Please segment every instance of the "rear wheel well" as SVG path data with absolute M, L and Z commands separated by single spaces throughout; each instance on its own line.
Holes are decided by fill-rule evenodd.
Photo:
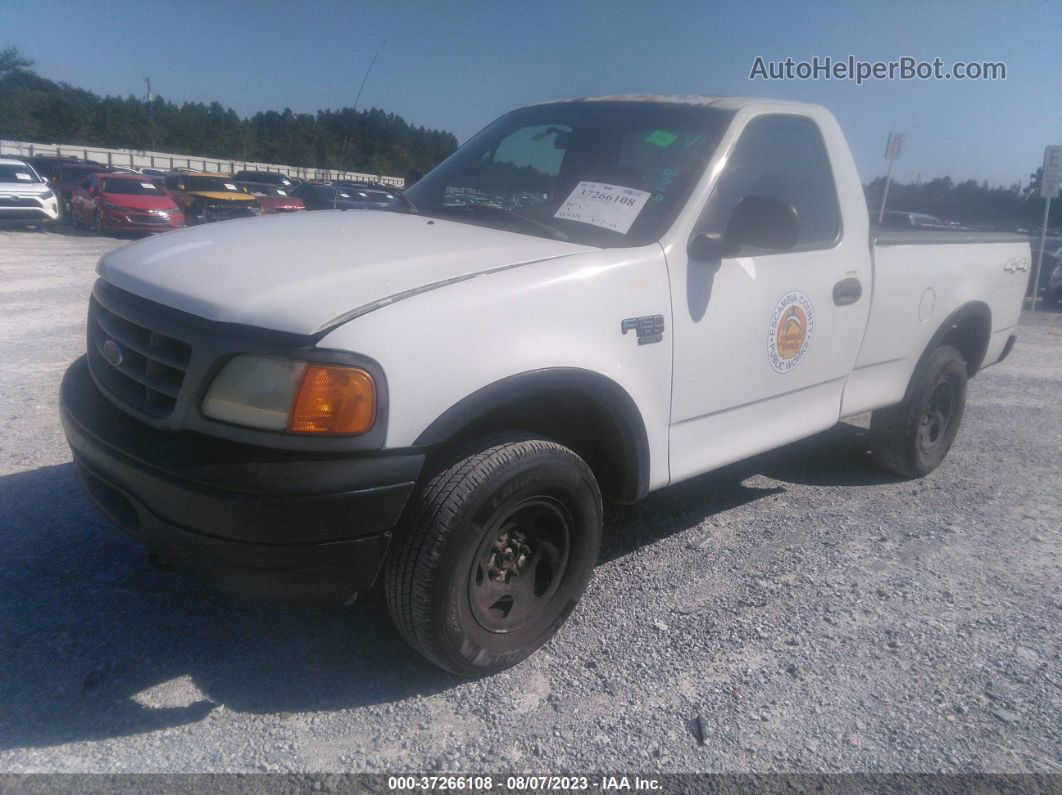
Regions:
M 991 316 L 989 308 L 984 303 L 973 303 L 963 307 L 952 315 L 939 330 L 927 353 L 941 346 L 949 346 L 958 350 L 964 356 L 968 377 L 974 376 L 981 367 L 989 344 L 991 332 Z
M 604 497 L 621 502 L 634 502 L 642 496 L 636 451 L 630 450 L 615 417 L 597 401 L 577 391 L 557 389 L 514 400 L 491 409 L 466 424 L 443 442 L 433 445 L 427 462 L 429 470 L 441 465 L 455 450 L 467 448 L 473 442 L 497 434 L 521 433 L 553 440 L 571 449 L 587 463 L 597 480 Z

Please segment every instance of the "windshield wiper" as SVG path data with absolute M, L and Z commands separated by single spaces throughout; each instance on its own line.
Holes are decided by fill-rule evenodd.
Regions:
M 459 208 L 453 208 L 460 212 L 489 214 L 508 219 L 515 219 L 545 232 L 555 239 L 566 241 L 570 239 L 569 235 L 555 227 L 538 220 L 516 212 L 486 205 L 467 205 Z

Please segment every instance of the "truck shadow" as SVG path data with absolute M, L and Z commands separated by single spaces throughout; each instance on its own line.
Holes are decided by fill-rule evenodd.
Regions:
M 400 700 L 449 688 L 459 682 L 412 653 L 389 623 L 384 604 L 351 609 L 289 611 L 244 604 L 218 594 L 182 574 L 157 571 L 148 565 L 143 549 L 101 518 L 82 491 L 71 463 L 0 477 L 0 540 L 5 548 L 0 570 L 0 657 L 3 667 L 0 707 L 0 749 L 41 746 L 137 734 L 201 721 L 217 708 L 259 713 L 329 710 Z
M 462 681 L 439 671 L 408 649 L 390 623 L 378 592 L 367 595 L 367 605 L 335 610 L 287 611 L 239 603 L 177 573 L 157 571 L 147 564 L 144 549 L 102 520 L 81 490 L 70 463 L 0 477 L 0 593 L 0 650 L 4 685 L 0 690 L 0 749 L 47 746 L 139 734 L 207 720 L 216 709 L 274 715 L 280 721 L 286 713 L 353 708 L 442 692 Z M 859 460 L 858 444 L 844 430 L 727 468 L 660 492 L 636 506 L 609 510 L 603 558 L 614 559 L 721 512 L 785 490 L 784 485 L 745 486 L 749 474 L 764 473 L 781 481 L 861 486 L 873 480 Z M 838 444 L 851 455 L 838 455 Z
M 624 556 L 641 547 L 696 525 L 712 516 L 785 491 L 784 483 L 827 487 L 858 487 L 895 483 L 900 479 L 878 468 L 871 462 L 868 430 L 843 421 L 827 431 L 767 453 L 750 458 L 651 494 L 644 501 L 632 506 L 617 506 L 608 511 L 601 558 L 607 561 Z M 751 485 L 746 481 L 758 474 L 780 483 Z

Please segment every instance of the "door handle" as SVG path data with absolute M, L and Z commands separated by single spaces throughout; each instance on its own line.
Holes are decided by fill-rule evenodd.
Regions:
M 835 304 L 839 306 L 848 305 L 855 303 L 861 298 L 862 292 L 862 287 L 860 281 L 855 278 L 847 278 L 835 284 L 833 290 L 833 299 Z

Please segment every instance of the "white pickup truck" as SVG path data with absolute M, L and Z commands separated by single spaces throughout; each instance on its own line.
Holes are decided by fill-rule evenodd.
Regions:
M 166 234 L 112 251 L 101 259 L 88 315 L 88 354 L 71 366 L 62 384 L 61 414 L 81 479 L 100 509 L 148 548 L 237 592 L 298 603 L 349 603 L 381 575 L 392 617 L 410 645 L 447 670 L 473 676 L 513 665 L 547 641 L 576 605 L 595 564 L 602 530 L 602 497 L 622 502 L 829 428 L 841 418 L 872 410 L 873 455 L 901 476 L 921 477 L 941 464 L 959 429 L 969 377 L 1006 356 L 1014 341 L 1031 259 L 1025 238 L 957 232 L 870 230 L 861 179 L 833 115 L 815 105 L 754 99 L 636 96 L 554 102 L 521 108 L 489 125 L 385 210 L 334 211 L 238 220 Z

